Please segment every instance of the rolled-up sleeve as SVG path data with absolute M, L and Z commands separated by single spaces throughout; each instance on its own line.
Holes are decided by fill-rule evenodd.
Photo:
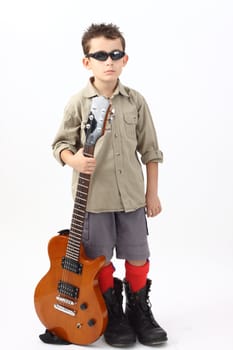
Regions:
M 150 111 L 148 106 L 144 98 L 140 95 L 139 104 L 138 116 L 137 131 L 137 140 L 138 144 L 137 149 L 141 156 L 141 160 L 143 164 L 147 164 L 149 162 L 163 162 L 163 154 L 159 147 L 156 132 Z
M 63 120 L 52 144 L 53 154 L 56 159 L 61 165 L 65 165 L 60 156 L 61 152 L 65 149 L 67 149 L 74 153 L 76 153 L 81 146 L 80 133 L 81 123 L 81 119 L 78 114 L 77 110 L 73 104 L 68 104 L 66 108 L 65 108 Z
M 141 158 L 143 164 L 146 164 L 150 162 L 155 162 L 162 163 L 163 161 L 163 155 L 162 151 L 158 150 L 153 150 L 146 152 Z

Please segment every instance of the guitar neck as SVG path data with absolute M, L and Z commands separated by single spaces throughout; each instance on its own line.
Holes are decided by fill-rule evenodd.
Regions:
M 79 179 L 75 197 L 72 218 L 70 231 L 69 236 L 66 253 L 66 257 L 73 259 L 78 261 L 80 256 L 80 249 L 82 240 L 82 236 L 85 218 L 87 203 L 89 187 L 91 175 L 82 173 L 79 174 Z M 88 146 L 90 145 L 85 144 L 83 154 L 87 157 L 93 157 L 94 153 L 94 145 Z
M 91 176 L 87 174 L 79 173 L 79 178 L 74 204 L 71 226 L 67 245 L 66 254 L 66 261 L 69 264 L 73 264 L 73 260 L 79 263 L 80 257 L 80 252 L 86 211 L 88 195 L 90 180 Z M 95 96 L 92 100 L 91 110 L 86 125 L 86 140 L 83 153 L 85 157 L 93 157 L 95 145 L 98 138 L 102 136 L 104 132 L 105 126 L 107 121 L 107 117 L 110 112 L 111 107 L 109 99 L 102 96 Z M 79 267 L 79 266 L 74 264 L 74 266 L 71 267 L 76 269 L 75 265 Z

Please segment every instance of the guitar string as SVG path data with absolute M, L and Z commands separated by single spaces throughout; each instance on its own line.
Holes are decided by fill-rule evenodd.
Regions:
M 70 233 L 67 242 L 66 253 L 65 258 L 69 258 L 73 260 L 78 263 L 80 263 L 80 259 L 82 239 L 86 209 L 87 199 L 90 179 L 89 175 L 80 173 L 79 180 L 73 210 Z M 69 271 L 69 266 L 64 266 L 62 273 L 62 281 L 69 284 L 74 279 L 69 275 L 73 273 Z M 84 200 L 80 195 L 81 191 L 84 195 Z M 64 265 L 69 264 L 69 260 L 67 263 L 65 259 Z M 77 220 L 77 216 L 81 217 L 81 220 Z M 79 276 L 81 281 L 82 275 L 81 277 L 82 271 Z M 81 205 L 80 201 L 84 202 L 86 203 Z M 82 188 L 82 191 L 79 189 Z
M 82 237 L 83 233 L 85 216 L 86 210 L 88 193 L 90 180 L 90 175 L 86 174 L 80 173 L 79 178 L 75 199 L 71 224 L 69 236 L 67 242 L 66 252 L 64 258 L 68 257 L 76 261 L 80 262 L 80 252 L 82 241 Z M 64 266 L 62 273 L 62 281 L 69 283 L 70 278 L 69 277 L 71 272 L 69 270 L 69 266 Z M 104 121 L 103 126 L 105 127 L 107 116 L 110 112 L 110 102 L 108 106 L 105 110 L 102 108 L 97 112 L 102 116 Z M 86 143 L 84 146 L 84 155 L 88 157 L 93 157 L 94 153 L 94 144 L 89 151 Z M 78 239 L 78 255 L 74 253 L 76 242 L 72 241 Z M 80 186 L 83 190 L 83 193 L 85 197 L 84 205 L 80 203 L 79 198 L 82 202 L 82 191 L 80 191 Z M 81 221 L 81 225 L 77 224 L 77 220 L 76 217 L 80 214 L 82 219 Z M 91 113 L 93 116 L 93 109 L 97 108 L 93 106 L 91 109 Z M 66 258 L 63 263 L 66 264 Z M 77 233 L 78 230 L 82 231 Z M 71 233 L 71 238 L 69 237 Z M 79 207 L 83 206 L 83 208 Z M 69 265 L 69 261 L 67 264 Z

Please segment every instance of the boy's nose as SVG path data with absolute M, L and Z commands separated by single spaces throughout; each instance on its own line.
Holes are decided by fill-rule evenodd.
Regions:
M 113 64 L 113 61 L 111 57 L 109 56 L 106 61 L 106 64 L 111 65 Z

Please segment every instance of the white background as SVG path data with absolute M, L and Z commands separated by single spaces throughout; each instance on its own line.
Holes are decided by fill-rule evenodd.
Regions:
M 160 167 L 160 195 L 164 212 L 158 217 L 149 221 L 151 249 L 152 253 L 150 277 L 153 281 L 151 296 L 155 317 L 168 332 L 169 341 L 165 348 L 179 350 L 233 349 L 233 284 L 232 280 L 233 254 L 233 139 L 232 134 L 233 98 L 233 6 L 231 1 L 201 0 L 192 1 L 178 0 L 112 1 L 36 0 L 0 1 L 0 95 L 0 150 L 1 154 L 0 209 L 1 250 L 0 259 L 1 278 L 0 301 L 1 347 L 5 349 L 44 349 L 49 347 L 39 341 L 38 336 L 44 329 L 34 312 L 33 295 L 35 286 L 48 269 L 47 242 L 60 229 L 69 228 L 72 207 L 71 188 L 71 169 L 59 167 L 52 155 L 51 144 L 63 115 L 63 109 L 69 98 L 86 84 L 89 74 L 81 65 L 82 54 L 80 41 L 84 30 L 93 22 L 112 22 L 119 25 L 126 38 L 129 61 L 121 77 L 121 82 L 138 90 L 146 97 L 153 115 L 165 161 Z M 116 276 L 123 277 L 123 262 L 116 261 Z M 91 346 L 100 349 L 107 347 L 101 339 Z M 70 345 L 68 349 L 77 349 L 76 345 Z M 135 348 L 145 348 L 139 344 Z M 52 349 L 62 349 L 59 345 Z

